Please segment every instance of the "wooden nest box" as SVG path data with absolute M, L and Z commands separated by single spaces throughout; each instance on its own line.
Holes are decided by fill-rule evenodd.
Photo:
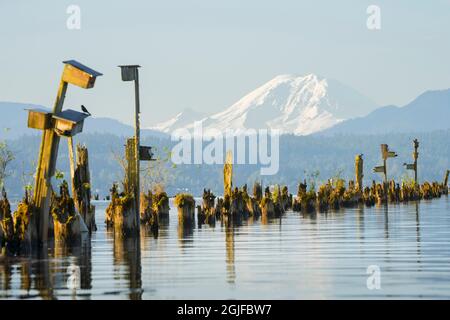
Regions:
M 89 115 L 69 109 L 63 111 L 52 116 L 55 120 L 55 124 L 54 128 L 57 134 L 61 136 L 65 136 L 70 137 L 75 135 L 78 133 L 82 132 L 84 121 Z
M 44 130 L 51 128 L 51 120 L 52 116 L 51 112 L 48 111 L 43 109 L 25 109 L 28 110 L 28 127 L 31 128 L 35 129 Z
M 64 72 L 63 70 L 62 80 L 66 82 L 86 89 L 94 87 L 96 77 L 101 76 L 102 74 L 74 60 L 69 60 L 67 61 L 62 61 L 65 65 Z
M 141 67 L 138 65 L 122 65 L 118 67 L 122 68 L 121 69 L 121 73 L 122 81 L 131 81 L 136 80 L 137 76 L 137 68 Z

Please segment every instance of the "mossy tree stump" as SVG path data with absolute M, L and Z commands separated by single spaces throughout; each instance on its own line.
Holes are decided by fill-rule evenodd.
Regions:
M 111 191 L 111 201 L 106 210 L 106 219 L 105 221 L 108 227 L 112 227 L 114 230 L 114 234 L 118 236 L 130 236 L 138 234 L 138 226 L 135 213 L 136 212 L 135 205 L 135 200 L 132 193 L 123 193 L 119 194 L 117 189 L 117 185 L 114 184 L 110 191 Z
M 176 195 L 174 202 L 177 207 L 178 211 L 178 219 L 180 224 L 193 224 L 195 221 L 195 201 L 192 195 L 185 193 L 181 193 Z
M 158 213 L 154 210 L 153 205 L 153 195 L 151 191 L 147 191 L 149 192 L 147 194 L 143 193 L 141 194 L 140 199 L 140 216 L 141 224 L 146 225 L 144 226 L 149 226 L 153 232 L 157 231 L 159 227 Z
M 265 217 L 273 217 L 275 213 L 275 207 L 269 187 L 266 187 L 265 192 L 260 204 L 261 208 L 262 216 Z
M 77 158 L 76 163 L 76 168 L 74 173 L 73 184 L 75 206 L 78 211 L 83 219 L 89 231 L 92 232 L 97 230 L 95 219 L 95 207 L 91 203 L 91 189 L 89 165 L 88 156 L 88 152 L 87 148 L 78 144 L 76 154 Z
M 53 193 L 51 207 L 51 212 L 53 219 L 55 240 L 66 243 L 81 243 L 83 235 L 89 231 L 84 222 L 80 214 L 76 211 L 74 199 L 70 197 L 68 185 L 64 180 L 60 187 L 60 195 L 58 196 Z
M 33 204 L 27 191 L 24 198 L 18 205 L 16 210 L 12 215 L 11 213 L 9 201 L 7 198 L 6 193 L 3 193 L 3 197 L 0 201 L 0 248 L 4 248 L 6 254 L 20 254 L 29 253 L 33 244 L 38 242 L 37 227 L 36 223 L 37 209 Z
M 153 193 L 153 209 L 156 213 L 160 221 L 161 220 L 168 220 L 169 216 L 170 207 L 169 206 L 169 198 L 166 192 L 160 188 L 157 188 Z
M 202 223 L 206 223 L 211 225 L 215 225 L 216 215 L 215 200 L 216 196 L 208 189 L 208 190 L 204 189 L 202 198 L 203 200 L 202 205 L 200 209 L 201 212 L 199 216 L 203 219 Z M 201 221 L 199 220 L 199 225 Z

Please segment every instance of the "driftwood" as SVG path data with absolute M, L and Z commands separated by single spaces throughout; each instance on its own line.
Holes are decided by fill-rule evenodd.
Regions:
M 86 147 L 77 144 L 77 151 L 76 153 L 77 157 L 76 164 L 77 166 L 74 173 L 73 185 L 75 206 L 78 211 L 82 217 L 90 233 L 97 230 L 95 219 L 95 207 L 91 203 L 91 190 L 90 175 L 88 157 L 88 151 Z
M 83 239 L 84 234 L 89 231 L 85 224 L 83 219 L 80 214 L 76 211 L 74 199 L 70 197 L 67 181 L 63 181 L 60 187 L 60 195 L 58 196 L 53 193 L 51 207 L 51 212 L 53 219 L 55 240 L 67 243 L 80 243 Z

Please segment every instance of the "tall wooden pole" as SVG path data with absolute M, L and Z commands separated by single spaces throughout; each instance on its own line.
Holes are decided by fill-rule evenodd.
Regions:
M 35 184 L 33 196 L 33 201 L 36 207 L 39 208 L 39 213 L 38 240 L 42 243 L 47 242 L 48 232 L 48 225 L 51 194 L 51 178 L 54 174 L 56 165 L 57 154 L 60 138 L 53 129 L 54 125 L 54 120 L 52 119 L 52 124 L 50 129 L 44 130 L 41 143 L 37 167 Z M 61 112 L 67 89 L 68 83 L 62 80 L 61 80 L 52 113 L 55 114 Z
M 419 153 L 418 152 L 419 143 L 417 139 L 416 139 L 412 142 L 414 142 L 414 154 L 413 152 L 414 165 L 415 183 L 417 186 L 418 182 L 418 165 L 417 167 L 418 157 Z
M 135 70 L 136 74 L 135 75 L 135 154 L 136 176 L 135 190 L 136 208 L 136 214 L 137 232 L 140 233 L 140 191 L 140 159 L 139 155 L 140 143 L 140 127 L 139 123 L 140 111 L 139 86 L 139 73 L 137 67 Z

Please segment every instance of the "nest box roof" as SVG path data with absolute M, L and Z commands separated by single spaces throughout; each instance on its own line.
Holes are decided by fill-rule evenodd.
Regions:
M 74 123 L 77 123 L 82 121 L 90 115 L 80 112 L 70 109 L 68 109 L 52 116 L 54 117 L 52 118 L 64 120 Z
M 104 75 L 103 74 L 92 69 L 86 66 L 75 60 L 66 60 L 68 61 L 63 61 L 64 64 L 68 64 L 89 74 L 94 77 L 100 76 Z

